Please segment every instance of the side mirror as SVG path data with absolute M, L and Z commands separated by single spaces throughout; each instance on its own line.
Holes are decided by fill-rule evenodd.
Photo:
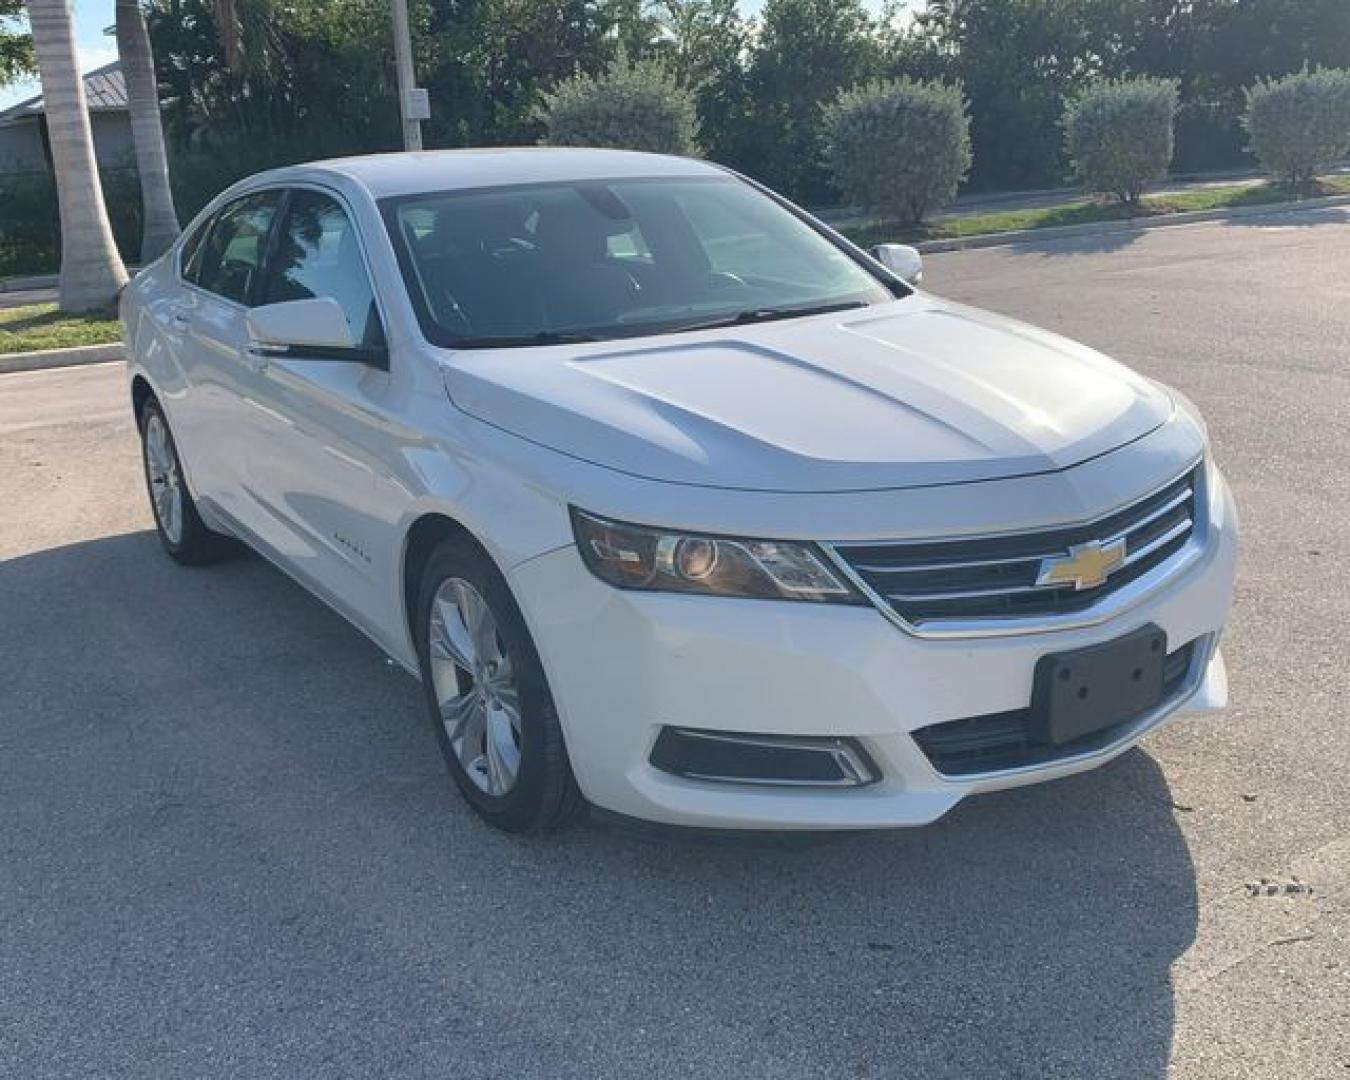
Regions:
M 910 285 L 918 285 L 922 280 L 923 275 L 922 258 L 920 254 L 913 246 L 898 244 L 881 244 L 872 249 L 872 256 L 889 270 Z
M 246 320 L 248 333 L 254 342 L 270 347 L 293 348 L 300 352 L 325 349 L 350 350 L 357 346 L 349 328 L 344 311 L 337 301 L 329 297 L 322 297 L 269 304 L 249 310 Z

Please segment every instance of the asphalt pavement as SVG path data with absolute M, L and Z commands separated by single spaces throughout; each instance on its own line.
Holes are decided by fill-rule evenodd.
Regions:
M 930 289 L 1069 333 L 1177 387 L 1201 405 L 1244 517 L 1244 549 L 1227 653 L 1234 705 L 1218 716 L 1177 721 L 1103 770 L 1048 785 L 969 800 L 932 828 L 800 842 L 720 839 L 590 822 L 549 838 L 498 836 L 472 818 L 446 780 L 413 683 L 336 616 L 256 557 L 185 571 L 160 553 L 151 529 L 119 364 L 0 377 L 0 1077 L 862 1078 L 1350 1077 L 1350 561 L 1350 211 L 1329 210 L 930 257 Z

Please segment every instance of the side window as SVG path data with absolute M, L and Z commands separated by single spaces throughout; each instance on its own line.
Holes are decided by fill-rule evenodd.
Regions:
M 179 260 L 180 273 L 183 279 L 195 284 L 198 278 L 202 253 L 204 247 L 203 242 L 214 220 L 214 215 L 203 221 L 185 239 L 180 249 Z
M 289 209 L 270 261 L 261 299 L 262 304 L 322 297 L 334 298 L 344 311 L 353 338 L 360 348 L 380 348 L 385 342 L 369 276 L 364 262 L 355 228 L 340 203 L 326 194 L 299 188 L 291 193 Z
M 247 196 L 227 206 L 217 217 L 201 250 L 196 282 L 202 288 L 239 303 L 247 304 L 263 260 L 269 230 L 279 202 L 279 192 L 270 191 Z

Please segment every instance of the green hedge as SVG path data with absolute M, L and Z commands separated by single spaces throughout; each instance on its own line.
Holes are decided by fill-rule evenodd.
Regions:
M 54 179 L 50 173 L 34 171 L 0 176 L 0 276 L 21 276 L 57 272 L 60 261 L 60 233 L 58 201 Z M 138 175 L 133 168 L 108 168 L 100 170 L 100 179 L 114 236 L 124 260 L 135 262 L 138 257 L 141 233 L 141 207 Z

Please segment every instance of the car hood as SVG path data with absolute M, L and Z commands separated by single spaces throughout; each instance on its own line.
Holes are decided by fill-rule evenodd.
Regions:
M 690 485 L 764 491 L 814 492 L 889 489 L 999 478 L 1066 468 L 1140 438 L 1166 421 L 1174 406 L 1163 389 L 1091 349 L 1015 321 L 919 295 L 877 307 L 741 327 L 583 345 L 455 352 L 444 365 L 446 387 L 455 406 L 480 420 L 562 453 L 642 478 Z

